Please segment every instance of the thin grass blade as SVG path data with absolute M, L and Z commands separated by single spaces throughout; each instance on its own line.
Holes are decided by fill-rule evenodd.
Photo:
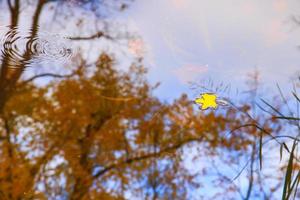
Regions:
M 290 155 L 287 168 L 285 177 L 284 188 L 283 186 L 282 200 L 287 200 L 287 197 L 290 195 L 291 191 L 290 192 L 291 184 L 291 180 L 293 167 L 294 153 L 295 148 L 296 144 L 296 141 L 294 141 L 292 149 Z

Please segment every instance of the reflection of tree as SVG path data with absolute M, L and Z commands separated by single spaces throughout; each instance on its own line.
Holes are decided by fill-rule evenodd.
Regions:
M 242 113 L 249 111 L 249 106 L 240 107 L 240 112 L 235 109 L 229 109 L 225 115 L 211 113 L 203 115 L 195 110 L 185 95 L 170 105 L 162 103 L 151 95 L 152 89 L 143 78 L 144 68 L 138 63 L 134 64 L 128 73 L 118 73 L 113 66 L 114 61 L 103 53 L 95 64 L 95 71 L 92 76 L 88 75 L 87 68 L 78 67 L 81 71 L 58 82 L 53 82 L 45 88 L 38 88 L 30 83 L 24 84 L 17 88 L 11 99 L 7 102 L 3 115 L 3 134 L 3 153 L 2 176 L 4 181 L 2 185 L 2 191 L 12 191 L 4 194 L 10 194 L 12 199 L 25 195 L 38 195 L 37 184 L 41 187 L 39 196 L 45 198 L 67 196 L 71 199 L 122 199 L 127 191 L 144 198 L 155 199 L 188 199 L 190 188 L 198 188 L 200 175 L 208 175 L 213 171 L 191 174 L 185 167 L 182 158 L 184 149 L 199 145 L 202 149 L 197 153 L 200 157 L 205 155 L 213 157 L 219 154 L 229 166 L 239 166 L 239 158 L 248 157 L 248 148 L 256 142 L 253 138 L 259 137 L 259 129 L 243 125 L 254 121 Z M 14 186 L 22 180 L 22 186 L 18 187 L 18 191 L 13 191 Z M 265 129 L 276 131 L 276 126 L 269 128 L 266 124 Z M 8 138 L 17 138 L 12 140 L 7 140 L 7 134 L 13 134 Z M 19 168 L 12 167 L 11 163 L 17 164 Z M 231 190 L 233 185 L 229 184 L 227 190 Z M 226 134 L 229 130 L 233 130 L 230 134 Z M 225 176 L 219 176 L 223 181 Z
M 213 175 L 218 190 L 216 194 L 205 194 L 204 198 L 237 198 L 248 199 L 257 196 L 267 199 L 274 199 L 273 193 L 280 188 L 280 179 L 274 187 L 266 184 L 268 180 L 275 180 L 279 177 L 256 172 L 262 159 L 262 147 L 269 139 L 276 140 L 284 150 L 288 149 L 287 145 L 279 140 L 283 135 L 279 135 L 283 125 L 272 113 L 268 116 L 262 112 L 254 111 L 254 101 L 240 106 L 233 106 L 221 112 L 199 112 L 190 102 L 185 94 L 170 104 L 164 103 L 152 95 L 153 88 L 144 78 L 146 70 L 140 61 L 134 62 L 127 72 L 121 72 L 115 69 L 116 60 L 103 52 L 95 63 L 90 64 L 78 55 L 74 64 L 74 73 L 63 75 L 46 72 L 24 80 L 21 77 L 26 66 L 24 62 L 12 67 L 10 57 L 2 57 L 0 80 L 0 112 L 1 116 L 0 127 L 1 150 L 0 169 L 0 199 L 125 199 L 129 195 L 136 196 L 141 199 L 199 199 L 191 196 L 194 190 L 204 188 L 208 181 L 204 179 Z M 33 14 L 30 39 L 37 35 L 41 13 L 47 9 L 46 5 L 50 3 L 59 6 L 66 1 L 50 1 L 40 0 L 33 3 L 35 10 Z M 11 16 L 10 24 L 12 29 L 18 25 L 23 1 L 8 1 L 7 2 Z M 75 40 L 92 40 L 99 37 L 116 40 L 105 30 L 97 30 L 89 35 L 79 35 L 69 38 Z M 194 168 L 200 168 L 192 173 L 186 167 L 186 156 L 189 149 L 195 160 L 208 158 L 212 163 L 206 163 L 202 160 L 194 163 Z M 244 167 L 250 171 L 245 177 L 247 184 L 246 189 L 232 183 L 233 176 L 243 176 L 239 173 Z M 34 85 L 33 80 L 45 77 L 59 78 L 43 87 Z M 61 24 L 64 19 L 64 12 L 56 12 L 56 22 Z M 234 173 L 224 174 L 222 168 L 234 169 Z M 23 60 L 30 60 L 31 56 L 29 51 L 22 56 Z M 85 1 L 74 1 L 79 9 Z M 257 84 L 250 93 L 253 98 L 257 88 Z M 92 9 L 92 3 L 83 7 Z
M 36 37 L 38 33 L 40 19 L 43 13 L 52 11 L 54 7 L 47 7 L 49 3 L 51 5 L 55 4 L 54 13 L 55 19 L 60 17 L 56 15 L 61 15 L 62 19 L 69 21 L 73 18 L 75 19 L 76 14 L 72 12 L 72 9 L 76 10 L 82 8 L 88 9 L 97 16 L 96 19 L 107 16 L 109 13 L 103 11 L 110 10 L 111 13 L 115 10 L 124 10 L 130 4 L 131 0 L 120 0 L 112 2 L 110 1 L 83 1 L 79 0 L 71 1 L 54 1 L 42 0 L 32 1 L 8 0 L 1 3 L 8 7 L 10 16 L 10 23 L 11 33 L 20 23 L 20 16 L 25 8 L 29 7 L 33 9 L 30 29 L 30 36 L 28 36 L 28 43 Z M 1 59 L 0 88 L 1 95 L 0 102 L 0 111 L 2 110 L 4 105 L 15 85 L 20 78 L 24 71 L 25 65 L 33 56 L 30 48 L 27 49 L 19 59 L 19 61 L 12 61 L 12 59 L 8 54 L 4 54 Z M 102 37 L 109 39 L 115 39 L 107 33 L 107 26 L 106 22 L 102 30 L 95 30 L 95 32 L 87 36 L 73 36 L 68 38 L 72 40 L 89 40 Z M 15 63 L 14 66 L 10 66 L 12 62 Z M 73 20 L 75 24 L 77 22 Z

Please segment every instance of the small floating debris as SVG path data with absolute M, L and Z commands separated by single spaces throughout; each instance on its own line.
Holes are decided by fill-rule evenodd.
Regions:
M 200 96 L 195 99 L 194 102 L 198 105 L 201 110 L 205 110 L 210 108 L 213 109 L 217 109 L 219 105 L 220 106 L 228 106 L 229 104 L 229 102 L 224 99 L 219 99 L 216 94 L 212 93 L 202 93 L 204 94 L 200 94 Z

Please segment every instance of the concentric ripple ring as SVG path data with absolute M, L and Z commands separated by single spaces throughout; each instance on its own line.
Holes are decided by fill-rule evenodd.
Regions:
M 16 27 L 13 28 L 9 27 L 0 27 L 0 59 L 2 63 L 4 62 L 10 67 L 16 67 L 29 66 L 34 63 L 53 62 L 59 62 L 63 63 L 70 59 L 75 53 L 75 48 L 73 48 L 70 40 L 63 36 L 56 34 L 48 33 L 39 31 L 36 35 L 33 30 L 25 32 L 21 30 Z

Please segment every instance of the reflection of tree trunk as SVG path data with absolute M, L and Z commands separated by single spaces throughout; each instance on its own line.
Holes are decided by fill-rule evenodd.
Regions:
M 40 16 L 43 8 L 46 2 L 46 0 L 39 0 L 39 2 L 34 13 L 33 17 L 33 21 L 31 29 L 31 34 L 28 42 L 33 39 L 37 36 L 38 26 Z M 31 49 L 26 49 L 22 59 L 23 59 L 20 65 L 15 67 L 17 68 L 17 69 L 12 78 L 12 83 L 13 85 L 18 81 L 24 70 L 26 61 L 28 61 L 32 58 Z
M 8 93 L 7 88 L 7 74 L 8 68 L 9 58 L 10 57 L 6 56 L 2 58 L 1 70 L 0 77 L 0 114 L 1 114 L 7 98 Z M 14 4 L 13 6 L 11 0 L 7 0 L 8 5 L 10 10 L 11 17 L 11 21 L 10 28 L 11 30 L 17 26 L 18 24 L 19 16 L 19 12 L 20 4 L 19 0 L 15 0 Z
M 79 200 L 83 198 L 88 192 L 89 190 L 91 184 L 92 186 L 92 181 L 89 179 L 88 181 L 86 177 L 79 177 L 76 179 L 76 183 L 73 189 L 73 191 L 70 197 L 70 200 Z
M 6 178 L 5 179 L 7 183 L 8 187 L 7 186 L 7 191 L 5 192 L 8 199 L 13 199 L 13 190 L 12 192 L 13 186 L 13 173 L 12 169 L 13 161 L 13 149 L 10 138 L 11 137 L 10 132 L 9 123 L 8 125 L 8 120 L 4 119 L 4 125 L 6 133 L 6 140 L 7 154 L 8 166 L 6 170 L 7 172 Z
M 75 200 L 82 199 L 89 189 L 92 184 L 92 179 L 91 175 L 92 171 L 92 166 L 90 165 L 89 158 L 88 158 L 91 145 L 92 141 L 91 139 L 92 137 L 92 127 L 90 124 L 86 129 L 86 134 L 84 138 L 79 140 L 78 142 L 81 151 L 79 164 L 82 171 L 79 176 L 78 175 L 75 179 L 75 183 L 72 194 L 71 193 L 70 200 Z M 82 173 L 84 173 L 84 175 L 81 174 Z
M 11 13 L 11 23 L 10 27 L 11 29 L 17 26 L 18 25 L 19 15 L 20 4 L 19 0 L 15 0 L 14 3 L 14 5 L 12 5 L 11 0 L 7 0 L 8 5 Z
M 92 173 L 93 167 L 89 157 L 92 145 L 94 140 L 95 134 L 99 130 L 100 130 L 104 123 L 109 120 L 109 119 L 113 116 L 109 115 L 99 120 L 98 121 L 95 125 L 88 125 L 86 128 L 84 137 L 80 139 L 78 139 L 78 144 L 81 150 L 79 163 L 82 170 L 82 172 L 80 172 L 85 174 L 83 175 L 81 174 L 75 178 L 75 183 L 73 189 L 73 191 L 70 197 L 70 200 L 75 200 L 82 199 L 88 192 L 93 182 L 94 178 L 92 177 Z
M 14 88 L 17 81 L 18 81 L 22 74 L 24 70 L 25 66 L 25 61 L 26 61 L 30 60 L 32 55 L 31 54 L 30 49 L 26 49 L 26 51 L 23 56 L 21 63 L 17 66 L 14 66 L 14 70 L 12 75 L 8 76 L 10 66 L 9 65 L 11 58 L 9 58 L 9 55 L 5 55 L 2 59 L 1 71 L 0 78 L 0 92 L 1 96 L 0 101 L 0 113 L 3 113 L 3 109 L 5 105 L 5 104 L 9 97 L 11 92 Z M 31 34 L 29 38 L 29 40 L 31 40 L 36 37 L 38 29 L 38 25 L 40 16 L 43 8 L 45 4 L 48 1 L 44 0 L 39 0 L 39 1 L 33 16 L 33 21 L 31 29 Z M 15 0 L 15 2 L 13 6 L 10 0 L 8 0 L 8 5 L 10 9 L 11 15 L 11 23 L 10 28 L 11 30 L 17 26 L 18 24 L 19 17 L 20 11 L 20 4 L 19 0 Z
M 79 200 L 83 198 L 88 192 L 90 187 L 92 184 L 92 179 L 90 178 L 85 177 L 81 176 L 83 177 L 76 177 L 78 178 L 74 181 L 76 182 L 74 186 L 73 191 L 70 197 L 70 200 Z
M 10 66 L 12 58 L 8 55 L 3 55 L 0 72 L 0 116 L 3 116 L 3 111 L 4 107 L 12 92 L 15 88 L 16 83 L 19 79 L 23 72 L 25 67 L 24 62 L 20 62 L 20 64 L 15 66 Z M 11 141 L 11 135 L 8 120 L 4 119 L 4 126 L 6 133 L 5 144 L 7 148 L 8 164 L 5 181 L 6 180 L 8 186 L 4 193 L 7 199 L 14 199 L 13 192 L 14 183 L 13 170 L 12 166 L 15 164 L 13 157 L 14 147 Z M 15 28 L 17 28 L 19 22 L 20 8 L 20 0 L 15 0 L 13 3 L 11 0 L 7 0 L 7 1 L 11 16 L 10 29 L 9 31 L 14 31 Z M 44 0 L 39 0 L 39 1 L 33 16 L 33 21 L 31 30 L 31 34 L 30 39 L 36 37 L 38 29 L 38 24 L 41 12 L 45 3 L 48 1 Z M 31 56 L 29 48 L 27 49 L 23 56 L 24 60 L 30 60 Z M 28 190 L 31 190 L 34 185 L 34 176 L 33 178 L 26 183 Z M 13 74 L 10 74 L 12 70 Z

